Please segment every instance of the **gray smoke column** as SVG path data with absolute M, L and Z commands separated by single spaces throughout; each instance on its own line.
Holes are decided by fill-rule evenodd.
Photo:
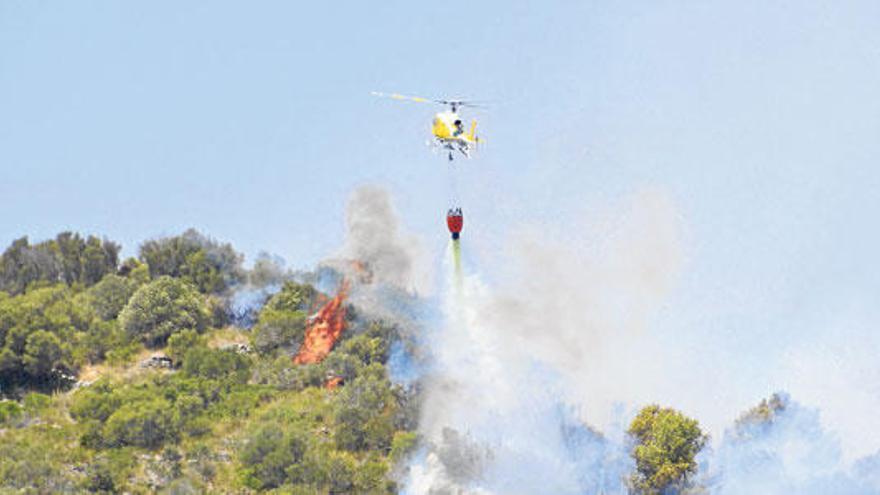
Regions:
M 348 301 L 355 305 L 359 313 L 367 319 L 378 318 L 397 325 L 406 338 L 417 332 L 420 325 L 418 314 L 422 311 L 421 297 L 427 294 L 430 287 L 430 270 L 419 238 L 405 231 L 394 208 L 389 194 L 385 189 L 375 186 L 362 186 L 353 191 L 349 199 L 346 211 L 346 233 L 343 245 L 333 256 L 321 262 L 311 281 L 320 291 L 334 292 L 343 278 L 348 282 L 350 288 Z M 400 375 L 393 378 L 412 375 L 412 370 L 400 369 Z
M 427 272 L 420 260 L 424 258 L 420 243 L 416 237 L 402 233 L 399 227 L 399 221 L 387 191 L 377 186 L 362 186 L 353 192 L 349 201 L 346 218 L 347 230 L 345 244 L 339 257 L 364 263 L 374 282 L 380 285 L 385 285 L 409 292 L 423 293 L 428 289 L 429 279 Z

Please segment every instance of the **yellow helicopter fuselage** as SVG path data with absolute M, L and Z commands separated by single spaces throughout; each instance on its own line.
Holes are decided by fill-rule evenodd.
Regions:
M 471 145 L 476 144 L 479 140 L 476 135 L 476 120 L 473 120 L 469 131 L 465 132 L 463 121 L 457 113 L 449 111 L 445 111 L 435 114 L 432 124 L 432 133 L 434 138 L 444 144 L 448 144 L 455 143 L 469 147 Z

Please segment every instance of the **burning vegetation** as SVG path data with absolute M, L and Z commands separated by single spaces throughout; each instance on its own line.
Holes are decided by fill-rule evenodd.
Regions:
M 316 315 L 311 318 L 306 327 L 303 343 L 293 359 L 294 364 L 313 364 L 320 363 L 330 352 L 341 336 L 346 326 L 346 309 L 345 302 L 349 287 L 348 281 L 344 281 L 335 297 L 323 305 Z

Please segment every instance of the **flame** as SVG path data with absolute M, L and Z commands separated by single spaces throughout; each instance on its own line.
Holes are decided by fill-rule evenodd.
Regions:
M 356 274 L 359 282 L 364 284 L 368 284 L 372 283 L 373 277 L 373 273 L 369 266 L 366 262 L 358 260 L 351 260 L 351 266 Z
M 346 309 L 344 304 L 349 286 L 347 281 L 343 281 L 340 289 L 335 297 L 327 302 L 310 321 L 306 329 L 303 343 L 293 360 L 294 364 L 313 364 L 321 362 L 329 353 L 344 331 L 346 323 Z
M 334 376 L 329 378 L 325 381 L 324 386 L 327 390 L 336 390 L 339 386 L 343 384 L 343 378 L 338 376 Z

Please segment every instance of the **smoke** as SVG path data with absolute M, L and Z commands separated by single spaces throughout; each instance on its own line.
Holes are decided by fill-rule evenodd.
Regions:
M 423 341 L 431 357 L 423 379 L 424 393 L 420 429 L 424 442 L 424 451 L 412 467 L 406 483 L 407 493 L 539 493 L 576 494 L 599 491 L 612 492 L 621 490 L 623 476 L 632 463 L 622 450 L 620 428 L 609 424 L 606 436 L 586 425 L 572 408 L 560 402 L 565 384 L 558 373 L 496 326 L 491 325 L 485 313 L 496 309 L 496 296 L 473 274 L 458 279 L 451 245 L 447 259 L 448 286 L 444 296 L 443 322 L 429 332 Z
M 851 472 L 843 465 L 840 445 L 836 436 L 824 429 L 819 420 L 819 411 L 805 407 L 794 401 L 786 394 L 776 394 L 770 402 L 771 406 L 758 413 L 752 412 L 740 418 L 733 427 L 726 431 L 717 453 L 710 452 L 705 456 L 707 468 L 703 483 L 715 494 L 763 493 L 771 495 L 796 493 L 801 494 L 868 494 L 880 492 L 877 467 L 871 457 L 859 462 Z
M 313 280 L 307 280 L 319 285 L 328 282 L 334 291 L 344 279 L 351 285 L 347 300 L 357 307 L 358 314 L 367 319 L 381 319 L 398 326 L 403 338 L 407 340 L 406 349 L 412 350 L 409 342 L 425 319 L 426 308 L 421 298 L 430 291 L 431 275 L 422 244 L 416 236 L 401 232 L 400 223 L 387 191 L 377 186 L 362 186 L 353 191 L 348 202 L 346 220 L 347 229 L 343 246 L 334 256 L 321 262 Z M 406 363 L 415 362 L 401 357 L 400 348 L 396 348 L 395 362 Z M 397 367 L 402 376 L 413 372 Z
M 515 235 L 502 262 L 507 268 L 491 288 L 466 263 L 463 277 L 456 274 L 452 250 L 447 254 L 446 279 L 440 319 L 427 322 L 420 344 L 430 358 L 422 370 L 423 403 L 420 427 L 424 448 L 412 462 L 404 484 L 406 493 L 627 493 L 625 479 L 634 467 L 624 429 L 639 407 L 652 403 L 668 404 L 703 422 L 698 405 L 707 404 L 724 413 L 709 418 L 709 424 L 730 424 L 738 408 L 726 400 L 712 352 L 726 364 L 733 351 L 702 348 L 659 324 L 669 303 L 677 297 L 677 283 L 687 268 L 686 229 L 673 201 L 663 190 L 642 190 L 557 232 L 526 230 Z M 876 480 L 879 454 L 848 465 L 836 436 L 822 425 L 819 412 L 786 399 L 786 404 L 769 427 L 752 429 L 746 437 L 737 428 L 710 429 L 714 442 L 700 455 L 701 471 L 695 481 L 709 493 L 880 493 Z M 760 400 L 764 384 L 755 384 L 752 401 Z
M 474 273 L 456 281 L 456 267 L 449 266 L 450 281 L 445 296 L 444 321 L 425 341 L 433 360 L 426 376 L 421 432 L 426 441 L 426 454 L 413 468 L 407 486 L 412 493 L 616 493 L 625 491 L 623 480 L 632 467 L 623 433 L 625 411 L 618 407 L 602 420 L 603 434 L 586 424 L 586 404 L 620 400 L 622 396 L 607 383 L 624 371 L 624 365 L 617 365 L 603 355 L 620 346 L 632 344 L 644 332 L 649 317 L 672 287 L 682 257 L 678 242 L 678 223 L 670 200 L 656 191 L 644 191 L 629 199 L 622 213 L 597 216 L 582 230 L 592 234 L 584 243 L 549 243 L 528 232 L 517 237 L 511 255 L 519 261 L 502 289 L 489 290 Z M 470 449 L 449 449 L 450 438 L 466 439 Z M 460 465 L 483 466 L 461 476 Z M 484 463 L 473 462 L 473 456 L 485 448 Z
M 285 261 L 280 257 L 271 255 L 265 252 L 260 252 L 255 260 L 252 268 L 247 272 L 246 283 L 235 285 L 228 301 L 228 316 L 231 323 L 242 328 L 250 328 L 256 324 L 257 316 L 263 305 L 276 293 L 280 290 L 284 281 L 292 279 L 295 275 L 285 268 Z
M 415 239 L 401 232 L 387 192 L 373 186 L 355 190 L 348 206 L 346 241 L 342 250 L 322 266 L 352 282 L 351 299 L 357 311 L 395 321 L 413 332 L 394 345 L 389 366 L 396 381 L 421 389 L 420 449 L 401 476 L 405 494 L 627 493 L 626 479 L 634 468 L 626 427 L 640 406 L 655 403 L 672 406 L 706 424 L 723 426 L 709 429 L 713 442 L 699 455 L 700 470 L 693 482 L 706 493 L 836 493 L 849 494 L 880 493 L 880 452 L 849 463 L 836 433 L 823 424 L 820 412 L 787 398 L 767 422 L 731 424 L 739 405 L 725 401 L 724 383 L 719 381 L 718 362 L 729 363 L 736 350 L 698 348 L 695 341 L 662 325 L 668 306 L 679 297 L 678 282 L 687 271 L 686 228 L 672 198 L 662 190 L 648 189 L 636 192 L 556 232 L 523 230 L 513 235 L 500 262 L 505 268 L 489 286 L 469 262 L 466 238 L 459 253 L 451 243 L 445 257 L 444 286 L 436 299 L 422 299 L 429 286 L 424 253 Z M 826 367 L 807 342 L 793 348 L 780 362 L 815 374 Z M 828 348 L 863 358 L 867 350 L 827 341 Z M 721 414 L 706 416 L 701 405 L 710 403 Z M 765 393 L 756 385 L 751 400 L 755 404 Z M 794 382 L 798 392 L 810 390 L 808 383 Z
M 418 293 L 426 292 L 430 283 L 427 270 L 417 262 L 425 258 L 418 239 L 413 236 L 401 234 L 398 225 L 398 220 L 387 192 L 379 187 L 371 186 L 363 186 L 354 191 L 349 201 L 347 212 L 347 230 L 345 244 L 342 250 L 341 258 L 358 261 L 366 265 L 375 283 L 392 287 L 404 291 Z
M 671 199 L 660 190 L 644 190 L 634 194 L 612 209 L 596 213 L 571 227 L 561 242 L 544 233 L 522 232 L 512 242 L 513 276 L 481 312 L 486 327 L 495 328 L 515 348 L 528 348 L 530 354 L 558 371 L 567 384 L 566 395 L 575 402 L 589 404 L 587 411 L 595 418 L 603 407 L 604 421 L 611 419 L 608 414 L 616 402 L 651 399 L 640 393 L 650 386 L 652 360 L 660 350 L 648 331 L 648 323 L 673 289 L 683 262 L 681 223 Z

